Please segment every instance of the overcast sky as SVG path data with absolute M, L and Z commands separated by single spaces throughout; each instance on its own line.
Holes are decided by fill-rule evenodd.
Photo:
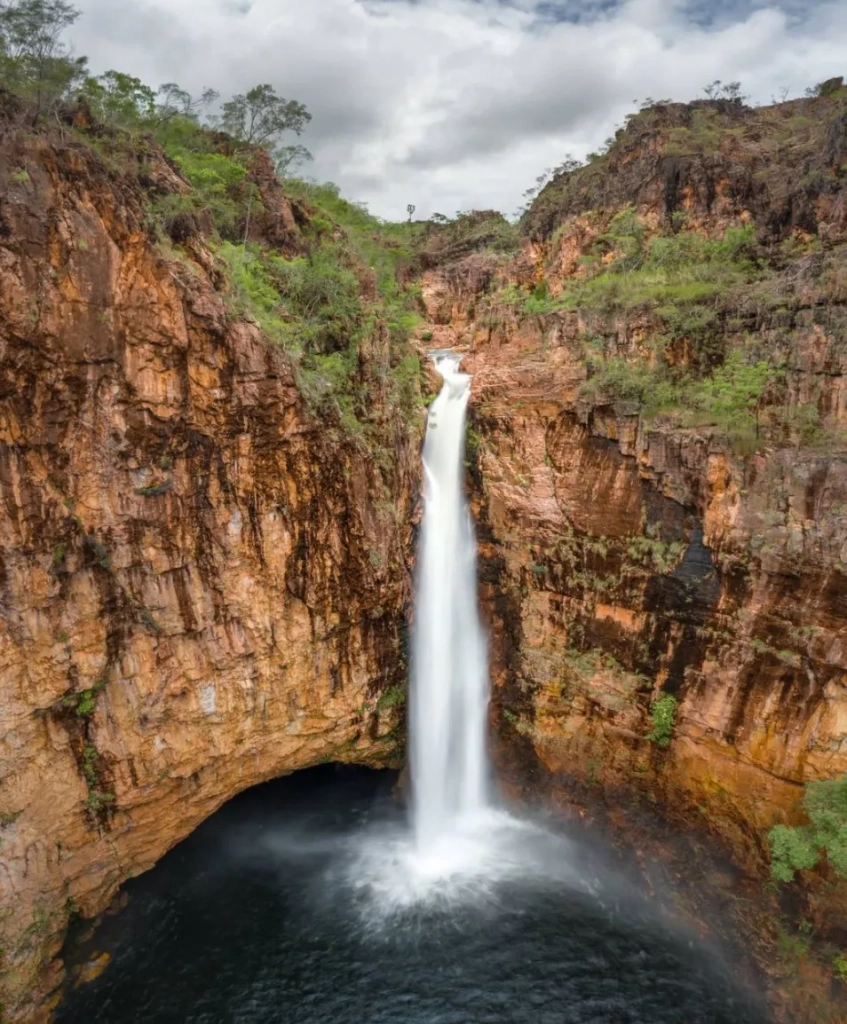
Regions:
M 173 80 L 192 92 L 214 86 L 224 97 L 267 81 L 283 96 L 304 102 L 314 117 L 301 139 L 316 157 L 305 173 L 338 183 L 347 197 L 367 202 L 372 212 L 390 219 L 404 218 L 407 203 L 417 204 L 416 217 L 473 208 L 495 208 L 511 215 L 538 174 L 570 154 L 581 157 L 599 146 L 639 98 L 694 99 L 712 79 L 739 80 L 755 102 L 768 102 L 786 87 L 796 97 L 809 85 L 847 70 L 847 2 L 841 0 L 414 0 L 74 0 L 83 13 L 73 30 L 74 51 L 88 56 L 95 74 L 113 68 L 133 74 L 154 86 Z

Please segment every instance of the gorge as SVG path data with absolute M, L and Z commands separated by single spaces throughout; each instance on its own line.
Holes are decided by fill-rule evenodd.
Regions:
M 444 386 L 430 407 L 423 457 L 425 502 L 415 597 L 410 745 L 411 823 L 386 804 L 384 788 L 357 777 L 318 776 L 278 789 L 279 797 L 234 801 L 178 850 L 183 863 L 157 867 L 131 894 L 133 909 L 94 936 L 101 951 L 80 968 L 94 983 L 60 1007 L 60 1020 L 194 1020 L 230 1018 L 274 1022 L 282 1011 L 305 1024 L 358 1018 L 389 1021 L 582 1021 L 601 1019 L 648 1024 L 685 1018 L 704 1024 L 758 1024 L 763 1010 L 733 982 L 722 958 L 687 929 L 668 924 L 585 837 L 558 833 L 499 809 L 489 790 L 485 735 L 487 667 L 477 605 L 473 530 L 462 488 L 465 414 L 471 382 L 451 352 L 433 357 Z M 610 984 L 614 964 L 623 975 Z M 102 982 L 95 977 L 108 957 Z
M 435 376 L 427 352 L 457 350 L 472 381 L 466 475 L 478 540 L 479 600 L 490 653 L 490 738 L 496 778 L 515 800 L 555 806 L 626 838 L 645 862 L 668 853 L 672 832 L 726 859 L 717 887 L 758 959 L 774 1020 L 843 1020 L 846 889 L 830 851 L 780 886 L 771 879 L 773 826 L 803 824 L 803 787 L 847 776 L 847 410 L 845 385 L 847 90 L 836 81 L 813 97 L 755 109 L 724 99 L 652 106 L 638 113 L 604 154 L 551 180 L 516 227 L 485 211 L 442 223 L 384 226 L 328 189 L 278 180 L 263 149 L 245 153 L 220 134 L 195 149 L 100 123 L 84 106 L 63 107 L 58 127 L 29 124 L 16 97 L 2 93 L 0 171 L 0 920 L 3 1012 L 9 1021 L 49 1020 L 63 989 L 62 947 L 69 921 L 99 916 L 124 885 L 158 884 L 148 870 L 234 796 L 253 786 L 326 763 L 402 769 L 405 756 L 407 670 L 421 667 L 408 640 L 422 486 L 419 458 Z M 561 920 L 585 920 L 541 891 L 544 944 L 515 945 L 553 974 Z M 409 752 L 429 790 L 412 793 L 439 820 L 446 788 Z M 235 212 L 229 227 L 203 190 L 213 168 Z M 364 806 L 383 783 L 353 772 L 349 806 Z M 429 596 L 434 633 L 458 596 L 455 586 Z M 454 753 L 479 765 L 480 733 L 455 740 Z M 474 707 L 486 705 L 477 652 L 470 658 Z M 465 806 L 478 804 L 483 780 L 468 766 Z M 495 952 L 469 933 L 468 944 L 484 960 Z M 409 717 L 437 714 L 411 702 Z

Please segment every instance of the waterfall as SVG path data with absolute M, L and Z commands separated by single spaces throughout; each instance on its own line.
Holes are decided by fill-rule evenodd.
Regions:
M 476 548 L 474 531 L 462 483 L 466 410 L 470 393 L 470 376 L 459 371 L 460 357 L 450 353 L 437 353 L 433 360 L 445 383 L 430 408 L 423 454 L 424 493 L 425 505 L 419 550 L 415 619 L 413 635 L 410 719 L 410 750 L 414 832 L 418 849 L 426 849 L 487 806 L 486 712 L 488 697 L 487 649 L 479 618 L 476 591 Z

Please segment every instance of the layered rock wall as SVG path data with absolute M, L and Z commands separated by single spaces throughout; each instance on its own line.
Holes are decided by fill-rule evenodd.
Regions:
M 776 822 L 799 823 L 804 784 L 847 774 L 847 383 L 843 89 L 835 98 L 753 111 L 736 104 L 657 108 L 635 123 L 601 161 L 551 182 L 525 218 L 528 237 L 512 256 L 483 251 L 426 271 L 423 289 L 436 345 L 464 347 L 474 380 L 469 468 L 479 527 L 483 600 L 492 633 L 493 717 L 503 766 L 531 794 L 554 793 L 625 808 L 643 805 L 716 838 L 750 877 L 768 877 L 768 831 Z M 678 372 L 705 373 L 735 348 L 780 370 L 762 401 L 760 430 L 735 447 L 722 429 L 684 424 L 684 415 L 645 415 L 643 402 L 587 387 L 592 361 L 642 371 L 662 357 Z M 721 239 L 727 230 L 743 231 L 750 240 L 743 271 L 713 287 L 700 327 L 685 294 L 638 277 L 653 238 Z M 795 906 L 835 948 L 843 944 L 844 888 L 824 866 L 822 878 L 809 876 Z M 651 708 L 663 694 L 676 700 L 669 744 L 658 743 Z M 607 292 L 577 288 L 617 259 Z M 816 426 L 808 436 L 793 429 L 804 415 Z M 644 288 L 644 299 L 625 287 L 630 279 Z
M 57 954 L 70 914 L 101 911 L 123 880 L 145 870 L 224 801 L 250 785 L 326 759 L 396 764 L 399 741 L 397 700 L 377 709 L 381 692 L 403 683 L 410 507 L 416 490 L 414 444 L 399 424 L 379 469 L 371 451 L 304 406 L 289 358 L 227 307 L 215 258 L 196 238 L 190 256 L 166 255 L 151 242 L 135 180 L 110 174 L 89 147 L 22 135 L 0 157 L 0 728 L 0 921 L 4 1010 L 11 1021 L 42 1019 L 44 1002 L 60 978 Z M 161 160 L 150 173 L 174 177 Z

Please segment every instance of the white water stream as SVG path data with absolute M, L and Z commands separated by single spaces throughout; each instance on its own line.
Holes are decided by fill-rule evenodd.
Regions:
M 415 840 L 422 853 L 481 814 L 487 807 L 488 775 L 485 732 L 488 695 L 487 649 L 478 614 L 476 590 L 476 543 L 462 482 L 465 441 L 465 423 L 471 377 L 459 371 L 460 356 L 441 352 L 433 357 L 445 384 L 430 408 L 423 458 L 425 507 L 420 542 L 412 662 L 410 721 L 410 750 Z
M 472 378 L 459 370 L 461 357 L 445 351 L 432 356 L 445 384 L 430 408 L 423 454 L 424 511 L 418 554 L 409 705 L 409 738 L 412 832 L 367 831 L 355 841 L 347 878 L 354 888 L 369 895 L 361 910 L 377 920 L 413 905 L 465 901 L 481 904 L 501 880 L 541 877 L 570 885 L 574 879 L 565 841 L 499 808 L 491 793 L 486 737 L 489 688 L 487 646 L 478 613 L 475 536 L 463 486 L 466 412 Z

